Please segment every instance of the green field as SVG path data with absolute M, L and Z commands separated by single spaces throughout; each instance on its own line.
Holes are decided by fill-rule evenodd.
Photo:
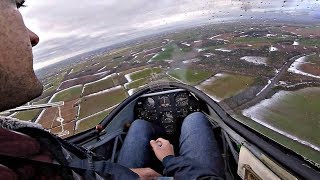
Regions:
M 127 92 L 122 88 L 118 88 L 120 89 L 109 90 L 111 91 L 102 92 L 96 95 L 92 96 L 87 96 L 82 98 L 80 106 L 81 106 L 80 110 L 79 119 L 81 119 L 96 113 L 102 111 L 115 105 L 122 102 L 127 96 L 128 98 Z
M 134 89 L 147 84 L 151 81 L 150 80 L 149 78 L 141 78 L 143 79 L 139 79 L 131 82 L 125 85 L 125 88 L 128 89 Z
M 67 72 L 64 72 L 60 74 L 56 77 L 52 77 L 48 78 L 47 83 L 50 83 L 52 86 L 44 91 L 47 91 L 48 92 L 56 90 L 59 86 L 63 79 L 66 73 Z
M 208 78 L 212 75 L 211 72 L 202 71 L 198 70 L 186 69 L 176 69 L 169 71 L 168 74 L 169 75 L 180 80 L 185 83 L 191 85 L 196 85 Z
M 257 105 L 245 111 L 246 115 L 252 118 L 260 120 L 277 128 L 283 131 L 298 137 L 303 140 L 305 140 L 315 145 L 320 146 L 320 140 L 319 136 L 320 126 L 319 122 L 320 116 L 320 88 L 306 88 L 301 90 L 295 91 L 282 91 L 277 93 L 270 99 L 268 99 Z
M 27 121 L 33 120 L 40 112 L 42 110 L 38 109 L 34 109 L 36 110 L 31 110 L 19 112 L 13 116 L 15 117 L 13 118 L 16 118 L 20 120 Z M 45 99 L 42 99 L 36 102 L 32 103 L 33 104 L 42 104 L 47 102 L 48 98 L 43 98 Z
M 83 96 L 84 96 L 101 91 L 107 89 L 111 88 L 119 84 L 115 84 L 112 76 L 109 76 L 111 77 L 102 80 L 96 81 L 98 82 L 89 83 L 84 86 Z
M 318 46 L 319 48 L 320 44 L 320 40 L 318 39 L 300 39 L 299 41 L 302 45 L 313 46 Z
M 70 88 L 63 90 L 55 94 L 54 98 L 50 101 L 53 102 L 65 101 L 69 101 L 79 98 L 81 95 L 83 86 L 81 85 L 76 85 L 78 86 L 74 86 Z
M 211 51 L 215 51 L 217 49 L 226 48 L 227 49 L 226 45 L 217 45 L 213 46 L 209 46 L 204 48 L 203 49 Z
M 156 57 L 152 58 L 153 61 L 161 61 L 171 59 L 173 55 L 173 53 L 175 50 L 175 48 L 171 45 L 167 45 L 165 48 L 165 50 L 159 53 Z
M 233 43 L 272 43 L 272 44 L 283 41 L 288 40 L 293 40 L 295 39 L 290 37 L 284 38 L 283 38 L 280 36 L 277 36 L 273 37 L 239 37 L 235 39 Z
M 303 156 L 319 164 L 320 164 L 320 159 L 319 152 L 298 142 L 293 140 L 274 131 L 264 126 L 257 123 L 251 119 L 246 117 L 239 113 L 234 113 L 236 114 L 231 114 L 231 116 L 243 123 L 262 134 L 271 139 L 294 151 Z
M 184 47 L 180 49 L 182 50 L 180 51 L 185 52 L 191 52 L 193 50 L 192 47 Z
M 16 118 L 20 120 L 27 121 L 33 120 L 38 114 L 39 114 L 40 110 L 30 110 L 26 111 L 20 112 L 15 115 L 14 114 L 14 118 Z
M 93 116 L 80 121 L 78 124 L 76 131 L 76 133 L 79 133 L 85 131 L 94 127 L 100 123 L 103 119 L 104 118 L 112 111 L 112 109 L 108 109 L 108 110 L 103 111 Z
M 151 76 L 153 74 L 157 74 L 162 72 L 162 69 L 159 67 L 154 67 L 152 68 L 147 68 L 145 69 L 131 74 L 130 77 L 133 81 L 143 78 Z
M 64 72 L 60 74 L 56 77 L 57 76 L 51 77 L 49 77 L 43 81 L 43 84 L 49 84 L 50 86 L 49 88 L 45 89 L 44 90 L 39 98 L 45 98 L 52 94 L 59 86 L 63 79 L 66 73 L 67 72 Z
M 212 96 L 217 97 L 217 99 L 222 100 L 230 97 L 235 95 L 249 87 L 255 82 L 255 78 L 249 76 L 237 75 L 226 74 L 222 74 L 221 76 L 214 77 L 211 82 L 206 82 L 200 85 L 199 88 L 203 89 L 205 92 Z
M 305 61 L 308 62 L 313 63 L 317 65 L 320 65 L 320 54 L 313 54 L 315 55 L 308 56 L 307 60 Z

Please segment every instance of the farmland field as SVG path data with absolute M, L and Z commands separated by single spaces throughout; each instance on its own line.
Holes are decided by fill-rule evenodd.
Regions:
M 302 139 L 310 142 L 318 146 L 320 145 L 320 140 L 318 134 L 313 132 L 317 132 L 319 128 L 320 110 L 320 88 L 307 88 L 300 90 L 291 92 L 289 91 L 281 91 L 273 96 L 271 99 L 267 99 L 261 102 L 261 103 L 246 110 L 244 110 L 244 115 L 258 121 L 265 123 L 281 130 L 285 132 L 296 136 Z
M 88 116 L 104 110 L 107 108 L 111 107 L 123 101 L 128 95 L 127 93 L 122 86 L 118 86 L 118 87 L 111 89 L 107 90 L 106 92 L 102 92 L 95 95 L 90 95 L 82 98 L 80 106 L 80 112 L 79 117 L 80 119 L 84 118 Z
M 161 52 L 151 60 L 155 61 L 159 61 L 171 59 L 173 55 L 173 53 L 175 49 L 172 45 L 168 45 L 163 52 Z
M 202 81 L 203 81 L 211 76 L 211 73 L 209 72 L 198 70 L 186 69 L 182 69 L 178 68 L 180 69 L 175 69 L 168 72 L 167 74 L 175 78 L 180 80 L 185 83 L 192 85 L 196 85 Z
M 16 114 L 15 116 L 14 114 L 14 118 L 16 118 L 20 120 L 28 121 L 32 120 L 38 115 L 41 110 L 30 110 L 22 112 Z
M 267 128 L 259 123 L 258 123 L 247 117 L 242 115 L 241 113 L 236 113 L 238 114 L 232 114 L 233 117 L 243 123 L 257 131 L 262 134 L 289 148 L 293 150 L 299 154 L 318 163 L 320 163 L 320 158 L 319 153 L 318 151 L 296 141 L 292 141 L 292 139 L 288 137 L 282 135 L 276 132 L 271 129 Z
M 79 133 L 94 127 L 102 121 L 104 117 L 105 117 L 110 113 L 112 109 L 107 109 L 107 110 L 100 112 L 92 116 L 83 119 L 78 121 L 77 124 L 76 133 Z
M 134 89 L 147 84 L 151 81 L 150 80 L 149 78 L 142 78 L 131 82 L 127 84 L 125 84 L 125 88 L 128 89 Z
M 70 88 L 63 90 L 55 94 L 53 98 L 52 97 L 51 102 L 68 101 L 76 99 L 80 97 L 81 95 L 82 90 L 83 86 L 81 85 L 76 85 L 78 86 L 74 86 Z
M 320 55 L 318 25 L 274 23 L 270 22 L 262 24 L 253 21 L 249 23 L 202 24 L 192 27 L 182 27 L 171 32 L 170 28 L 162 33 L 135 39 L 85 53 L 44 69 L 37 73 L 44 86 L 45 92 L 35 102 L 46 97 L 53 102 L 64 101 L 65 105 L 60 107 L 64 130 L 69 131 L 70 135 L 63 135 L 61 125 L 57 120 L 59 113 L 59 108 L 48 108 L 44 111 L 35 110 L 12 114 L 23 120 L 33 120 L 52 132 L 64 137 L 90 129 L 95 126 L 126 98 L 143 87 L 150 85 L 152 89 L 159 82 L 175 81 L 195 87 L 206 94 L 227 111 L 237 115 L 235 119 L 247 125 L 296 152 L 315 161 L 320 162 L 319 151 L 320 143 L 318 138 L 320 113 Z M 118 128 L 122 123 L 118 121 L 113 121 L 108 128 L 113 129 Z
M 64 124 L 63 125 L 63 130 L 68 132 L 68 134 L 64 134 L 64 135 L 60 137 L 64 138 L 69 137 L 73 135 L 74 135 L 75 123 L 76 122 L 72 122 Z M 51 133 L 57 134 L 62 133 L 62 128 L 60 124 L 59 126 L 55 127 L 50 130 Z
M 43 111 L 38 118 L 38 123 L 42 124 L 43 127 L 47 129 L 51 129 L 56 127 L 60 125 L 60 122 L 56 121 L 56 120 L 59 116 L 59 109 L 56 107 L 52 107 Z M 60 111 L 61 109 L 61 116 L 62 116 L 64 120 L 63 122 L 66 123 L 70 122 L 76 119 L 77 113 L 77 107 L 74 105 L 80 100 L 76 99 L 72 101 L 65 102 L 64 106 L 61 106 Z
M 153 67 L 155 68 L 149 68 L 130 74 L 130 77 L 133 81 L 136 80 L 147 77 L 151 76 L 153 74 L 157 74 L 161 72 L 162 70 L 162 69 L 158 67 Z
M 219 100 L 219 101 L 230 97 L 239 93 L 249 87 L 254 83 L 255 79 L 255 78 L 248 76 L 239 75 L 225 74 L 216 74 L 215 76 L 202 83 L 202 84 L 197 87 L 205 92 L 211 96 L 215 97 L 215 99 Z
M 13 118 L 16 118 L 20 120 L 29 121 L 30 121 L 36 118 L 38 114 L 39 114 L 41 110 L 37 109 L 35 110 L 31 110 L 20 112 L 19 112 L 13 116 L 15 117 Z M 31 104 L 41 104 L 47 102 L 48 98 L 45 98 Z
M 107 89 L 111 88 L 117 85 L 113 79 L 113 76 L 109 76 L 107 77 L 102 79 L 91 83 L 85 84 L 83 92 L 83 96 L 84 96 L 101 91 Z
M 315 55 L 308 56 L 308 57 L 306 61 L 307 62 L 319 65 L 320 67 L 320 54 L 313 54 Z

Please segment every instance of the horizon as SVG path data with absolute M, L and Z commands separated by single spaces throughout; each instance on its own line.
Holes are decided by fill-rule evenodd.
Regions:
M 218 23 L 224 20 L 250 19 L 250 17 L 265 18 L 264 16 L 269 17 L 271 13 L 276 16 L 280 13 L 282 15 L 294 17 L 298 12 L 304 15 L 308 15 L 313 18 L 318 19 L 320 16 L 317 10 L 320 6 L 320 2 L 313 2 L 309 1 L 303 2 L 296 0 L 285 2 L 266 2 L 261 5 L 259 1 L 248 2 L 246 1 L 203 1 L 196 4 L 189 0 L 179 3 L 163 1 L 149 3 L 142 0 L 131 2 L 124 6 L 123 3 L 114 1 L 93 2 L 77 1 L 78 8 L 71 2 L 66 3 L 61 0 L 53 2 L 45 2 L 27 1 L 28 7 L 21 10 L 26 24 L 29 28 L 39 35 L 40 39 L 39 45 L 34 48 L 34 68 L 36 71 L 67 59 L 102 48 L 149 35 L 156 34 L 166 30 L 181 26 L 189 26 L 200 23 L 211 24 Z M 230 6 L 229 11 L 225 12 L 218 10 Z M 48 10 L 44 11 L 55 5 L 57 8 Z M 143 3 L 144 8 L 140 8 Z

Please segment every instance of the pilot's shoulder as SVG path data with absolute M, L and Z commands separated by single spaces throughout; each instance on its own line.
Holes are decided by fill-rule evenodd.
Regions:
M 10 117 L 4 117 L 0 116 L 0 128 L 2 128 L 10 130 L 15 130 L 23 128 L 32 128 L 44 130 L 44 129 L 40 124 L 32 122 L 24 121 L 22 121 L 18 119 Z

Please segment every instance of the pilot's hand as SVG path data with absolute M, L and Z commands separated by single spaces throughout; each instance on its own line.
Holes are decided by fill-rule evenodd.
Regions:
M 155 154 L 158 159 L 162 162 L 165 157 L 170 155 L 174 155 L 174 152 L 173 145 L 171 145 L 169 141 L 162 138 L 158 138 L 155 142 L 155 140 L 151 140 L 150 143 Z
M 150 168 L 136 168 L 132 169 L 129 169 L 139 175 L 140 178 L 155 177 L 159 177 L 162 175 L 158 173 L 157 172 Z

